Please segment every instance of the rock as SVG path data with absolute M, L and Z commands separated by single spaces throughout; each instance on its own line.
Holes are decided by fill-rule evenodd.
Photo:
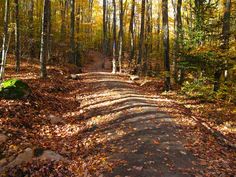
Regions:
M 132 81 L 139 80 L 140 79 L 139 76 L 133 75 L 131 75 L 130 78 Z
M 10 80 L 3 81 L 0 86 L 0 97 L 4 98 L 5 99 L 20 99 L 28 97 L 30 95 L 31 91 L 30 87 L 27 84 L 20 80 L 16 79 L 8 79 Z
M 6 142 L 8 138 L 6 135 L 2 134 L 0 134 L 0 145 Z
M 7 165 L 8 168 L 10 168 L 21 164 L 25 162 L 26 162 L 26 163 L 31 161 L 33 158 L 33 150 L 30 148 L 28 148 L 23 151 L 25 152 L 20 153 L 14 160 Z
M 53 115 L 49 115 L 49 117 L 51 124 L 63 124 L 66 122 L 61 118 L 57 117 Z
M 42 151 L 42 152 L 43 153 L 38 156 L 34 156 L 34 150 L 30 148 L 27 148 L 15 158 L 13 157 L 11 161 L 10 158 L 6 159 L 4 159 L 0 160 L 0 172 L 10 168 L 14 168 L 14 167 L 22 164 L 23 163 L 28 163 L 33 161 L 34 160 L 44 160 L 59 161 L 61 160 L 66 161 L 66 159 L 62 156 L 53 151 L 47 150 Z M 7 165 L 7 162 L 11 162 L 9 163 Z
M 78 80 L 79 78 L 80 77 L 76 74 L 71 74 L 69 78 L 74 80 Z
M 42 155 L 38 157 L 40 160 L 50 160 L 57 161 L 64 160 L 64 159 L 61 155 L 54 152 L 55 151 L 45 150 Z

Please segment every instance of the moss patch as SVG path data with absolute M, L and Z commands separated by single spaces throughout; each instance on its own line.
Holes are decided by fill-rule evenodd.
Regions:
M 0 86 L 0 96 L 1 98 L 10 99 L 19 99 L 26 98 L 31 93 L 31 89 L 30 88 L 27 84 L 20 80 L 16 79 L 8 79 L 10 80 L 3 81 Z

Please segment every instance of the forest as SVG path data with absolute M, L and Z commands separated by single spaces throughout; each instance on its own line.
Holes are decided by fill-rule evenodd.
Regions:
M 117 177 L 186 176 L 234 176 L 236 172 L 236 59 L 236 2 L 232 0 L 0 0 L 0 176 L 54 176 Z

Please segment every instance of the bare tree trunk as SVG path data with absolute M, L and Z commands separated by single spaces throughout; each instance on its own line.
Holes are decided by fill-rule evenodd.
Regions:
M 157 50 L 159 54 L 160 52 L 160 35 L 161 27 L 160 23 L 161 19 L 160 7 L 158 5 L 158 10 L 157 25 Z
M 52 43 L 51 30 L 52 25 L 51 24 L 51 1 L 49 1 L 49 5 L 48 12 L 49 10 L 48 15 L 48 37 L 47 42 L 48 48 L 47 46 L 48 52 L 47 50 L 48 57 L 48 61 L 50 61 L 51 55 L 51 49 L 52 45 L 51 47 Z
M 229 47 L 230 30 L 230 14 L 231 4 L 231 0 L 224 0 L 224 10 L 223 25 L 222 32 L 223 40 L 223 44 L 222 48 L 224 49 L 228 49 Z
M 224 0 L 224 11 L 223 22 L 222 35 L 223 39 L 223 43 L 221 47 L 222 49 L 227 50 L 229 49 L 229 45 L 230 31 L 230 18 L 231 4 L 231 0 Z M 215 71 L 214 78 L 214 91 L 218 91 L 220 88 L 220 78 L 223 72 L 223 70 L 222 69 L 218 69 Z M 227 78 L 228 72 L 226 69 L 224 72 L 225 81 Z M 227 60 L 225 64 L 227 68 Z
M 168 0 L 162 0 L 162 22 L 163 28 L 162 26 L 163 34 L 163 40 L 164 54 L 164 58 L 165 76 L 165 80 L 164 87 L 165 91 L 169 91 L 171 89 L 170 82 L 170 72 L 169 55 L 169 32 L 168 15 Z
M 130 25 L 129 29 L 130 35 L 130 45 L 131 49 L 130 50 L 130 63 L 132 63 L 133 58 L 134 60 L 135 48 L 135 44 L 134 37 L 135 39 L 134 28 L 134 22 L 135 6 L 135 0 L 132 0 L 131 14 Z
M 113 66 L 112 69 L 112 73 L 116 73 L 116 49 L 117 51 L 116 47 L 117 49 L 116 42 L 116 4 L 115 0 L 113 0 L 113 58 L 112 62 Z
M 75 0 L 70 0 L 70 49 L 71 53 L 70 56 L 71 54 L 70 58 L 72 64 L 73 63 L 77 65 L 78 64 L 77 62 L 75 50 Z
M 64 41 L 65 40 L 66 32 L 66 21 L 65 23 L 66 15 L 66 2 L 63 1 L 65 0 L 61 0 L 60 2 L 61 6 L 61 30 L 60 28 L 61 32 L 60 31 L 61 35 L 61 41 Z
M 145 28 L 144 30 L 145 20 L 145 4 L 146 6 L 145 1 L 147 0 L 142 0 L 141 16 L 141 24 L 140 35 L 139 44 L 139 48 L 138 63 L 139 71 L 141 71 L 142 60 L 143 54 L 143 50 L 144 36 Z
M 174 50 L 173 62 L 174 68 L 174 78 L 176 83 L 178 80 L 178 76 L 177 63 L 177 59 L 179 56 L 180 45 L 181 45 L 183 39 L 182 34 L 182 25 L 181 12 L 182 0 L 177 0 L 177 4 L 173 4 L 175 3 L 172 1 L 173 5 L 176 10 L 175 11 L 175 17 L 174 21 L 175 29 L 174 35 L 175 33 Z
M 107 22 L 107 30 L 108 36 L 107 43 L 107 47 L 106 52 L 107 50 L 107 55 L 111 55 L 111 48 L 112 44 L 111 46 L 112 38 L 112 32 L 111 25 L 112 27 L 111 23 L 112 25 L 111 15 L 111 11 L 109 9 L 109 4 L 107 4 L 107 18 L 106 16 Z
M 0 81 L 3 80 L 5 73 L 5 68 L 6 62 L 7 52 L 8 36 L 8 30 L 9 16 L 10 4 L 9 0 L 5 0 L 5 6 L 4 23 L 4 28 L 3 37 L 2 54 L 1 68 L 0 73 Z
M 16 64 L 15 68 L 16 72 L 19 72 L 20 68 L 20 39 L 19 24 L 20 26 L 19 21 L 19 1 L 17 0 L 15 0 L 15 54 Z
M 93 7 L 94 1 L 93 0 L 89 0 L 89 20 L 90 26 L 89 31 L 90 41 L 94 40 L 92 38 L 93 27 L 92 23 L 93 13 Z
M 108 43 L 107 38 L 107 0 L 103 0 L 103 55 L 104 53 L 103 63 L 102 67 L 105 68 L 105 59 L 107 55 L 107 44 L 108 46 L 107 41 Z
M 231 0 L 226 0 L 225 4 L 224 2 L 225 8 L 223 22 L 223 27 L 222 31 L 223 35 L 223 48 L 227 50 L 229 47 L 230 30 L 230 21 L 231 5 Z M 227 68 L 224 72 L 224 77 L 226 81 L 228 77 L 228 71 Z M 226 64 L 227 66 L 227 62 L 226 60 Z
M 120 24 L 119 39 L 119 54 L 118 58 L 119 66 L 119 72 L 121 72 L 122 68 L 122 61 L 123 45 L 123 38 L 124 40 L 123 35 L 123 18 L 124 14 L 123 7 L 123 0 L 120 0 Z
M 147 18 L 146 22 L 146 26 L 145 43 L 145 57 L 143 71 L 145 74 L 146 76 L 148 68 L 148 64 L 149 52 L 151 52 L 151 38 L 152 34 L 150 33 L 152 33 L 151 18 L 151 4 L 152 4 L 151 0 L 146 0 L 147 7 L 146 8 L 146 18 Z
M 42 27 L 41 42 L 40 59 L 40 76 L 41 78 L 45 78 L 47 77 L 46 62 L 47 54 L 48 48 L 47 50 L 48 44 L 47 46 L 48 38 L 48 30 L 49 22 L 48 24 L 49 10 L 50 5 L 49 7 L 50 0 L 44 0 L 44 4 L 42 20 Z
M 29 36 L 30 40 L 29 45 L 30 49 L 29 47 L 30 57 L 31 59 L 35 56 L 34 51 L 34 0 L 30 0 L 30 8 L 28 13 L 29 17 Z

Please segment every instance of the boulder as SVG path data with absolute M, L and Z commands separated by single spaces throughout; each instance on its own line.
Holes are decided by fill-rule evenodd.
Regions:
M 46 160 L 57 161 L 64 160 L 64 159 L 61 155 L 54 152 L 55 151 L 45 150 L 42 155 L 38 157 L 38 158 L 42 160 Z
M 13 168 L 24 163 L 28 163 L 33 161 L 34 160 L 45 160 L 54 161 L 58 161 L 62 160 L 63 161 L 67 161 L 64 157 L 57 153 L 53 151 L 49 150 L 37 149 L 37 151 L 41 150 L 40 151 L 42 152 L 37 152 L 39 154 L 34 154 L 36 153 L 35 150 L 34 150 L 30 148 L 26 148 L 24 151 L 19 154 L 14 158 L 14 155 L 12 160 L 8 159 L 4 159 L 0 160 L 0 172 L 3 171 L 4 171 L 10 168 Z
M 10 162 L 10 163 L 6 166 L 11 168 L 13 167 L 21 164 L 25 162 L 27 163 L 28 162 L 32 161 L 33 155 L 34 157 L 33 150 L 30 148 L 28 148 L 23 151 L 25 152 L 20 153 L 14 160 Z
M 31 92 L 31 90 L 29 86 L 27 84 L 20 80 L 16 79 L 10 79 L 2 82 L 0 86 L 0 96 L 1 98 L 10 99 L 20 99 L 28 97 Z
M 132 81 L 135 81 L 140 79 L 139 76 L 135 75 L 131 75 L 130 78 Z
M 66 77 L 69 79 L 76 80 L 80 79 L 79 78 L 79 75 L 77 74 L 72 74 Z

